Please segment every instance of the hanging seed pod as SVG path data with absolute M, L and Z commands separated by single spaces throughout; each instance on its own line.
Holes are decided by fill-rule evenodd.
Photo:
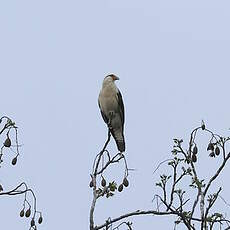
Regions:
M 123 188 L 123 184 L 120 184 L 118 188 L 118 191 L 121 192 L 122 192 Z
M 215 148 L 215 154 L 218 156 L 220 154 L 220 150 L 218 146 Z
M 33 227 L 35 224 L 34 218 L 32 219 L 30 225 L 31 223 L 31 227 Z
M 129 182 L 126 176 L 123 180 L 123 184 L 126 188 L 127 187 L 129 186 Z
M 41 215 L 38 220 L 38 222 L 40 225 L 43 221 L 43 219 Z
M 214 150 L 214 146 L 213 143 L 210 142 L 207 148 L 207 152 L 209 150 L 213 151 Z
M 198 153 L 198 149 L 197 146 L 194 146 L 193 150 L 193 154 L 197 154 Z
M 92 189 L 93 185 L 93 181 L 91 180 L 89 185 Z
M 28 218 L 29 217 L 31 213 L 31 209 L 30 208 L 26 211 L 25 216 Z
M 16 157 L 14 158 L 13 159 L 11 163 L 13 164 L 11 165 L 16 165 L 17 161 L 17 157 Z
M 11 141 L 9 137 L 7 135 L 7 138 L 4 143 L 5 148 L 6 147 L 10 147 L 11 145 Z
M 101 181 L 101 186 L 104 187 L 106 186 L 106 179 L 105 181 L 104 176 Z
M 197 157 L 194 153 L 192 156 L 192 160 L 194 163 L 197 162 Z
M 215 157 L 215 153 L 213 151 L 208 155 L 211 157 Z
M 205 124 L 203 123 L 201 127 L 203 131 L 204 129 L 205 131 Z
M 20 217 L 24 217 L 24 210 L 23 208 L 20 212 Z

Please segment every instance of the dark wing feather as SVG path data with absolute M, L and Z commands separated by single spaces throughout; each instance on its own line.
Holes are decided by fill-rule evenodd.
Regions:
M 120 110 L 119 112 L 120 112 L 121 119 L 122 123 L 122 127 L 124 125 L 125 117 L 124 109 L 124 105 L 123 101 L 122 96 L 119 90 L 118 91 L 117 95 L 118 97 L 118 102 Z
M 108 119 L 101 109 L 99 101 L 98 102 L 98 103 L 100 110 L 102 116 L 105 123 L 108 124 Z

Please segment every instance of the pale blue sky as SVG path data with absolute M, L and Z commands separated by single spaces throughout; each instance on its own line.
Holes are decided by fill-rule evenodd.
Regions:
M 138 169 L 130 175 L 130 187 L 120 195 L 108 200 L 99 200 L 96 212 L 96 219 L 99 224 L 108 217 L 108 212 L 113 217 L 126 212 L 153 207 L 151 201 L 155 191 L 153 169 L 158 163 L 169 156 L 173 137 L 185 137 L 203 118 L 209 127 L 222 134 L 229 134 L 228 129 L 230 125 L 228 100 L 229 96 L 230 56 L 229 1 L 190 1 L 118 0 L 114 1 L 40 0 L 9 0 L 0 2 L 0 102 L 2 115 L 7 115 L 13 118 L 19 127 L 19 140 L 23 145 L 17 167 L 7 165 L 11 158 L 6 156 L 4 165 L 1 169 L 0 183 L 9 189 L 23 180 L 35 191 L 38 201 L 38 208 L 43 211 L 44 223 L 39 228 L 40 230 L 55 229 L 87 229 L 89 209 L 92 196 L 89 187 L 90 171 L 94 157 L 103 145 L 106 135 L 106 126 L 101 118 L 97 103 L 97 98 L 104 75 L 113 72 L 119 76 L 121 80 L 117 84 L 123 95 L 126 111 L 125 133 L 127 145 L 127 158 L 130 167 Z M 26 230 L 29 223 L 19 217 L 23 197 L 0 199 L 1 228 Z M 135 229 L 167 227 L 171 222 L 166 218 L 138 217 L 134 222 Z M 115 168 L 106 177 L 121 180 L 122 172 Z M 115 143 L 111 141 L 109 150 L 116 151 Z M 225 187 L 223 194 L 229 194 L 230 187 Z M 228 166 L 226 176 L 230 170 Z

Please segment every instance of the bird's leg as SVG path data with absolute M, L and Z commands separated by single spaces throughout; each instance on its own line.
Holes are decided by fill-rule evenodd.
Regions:
M 124 158 L 123 152 L 118 152 L 120 159 Z

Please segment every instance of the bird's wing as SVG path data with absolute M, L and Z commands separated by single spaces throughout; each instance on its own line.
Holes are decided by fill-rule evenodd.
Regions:
M 124 105 L 123 101 L 122 96 L 119 90 L 118 89 L 117 96 L 119 108 L 120 118 L 121 116 L 122 127 L 124 125 L 125 117 L 124 109 Z

